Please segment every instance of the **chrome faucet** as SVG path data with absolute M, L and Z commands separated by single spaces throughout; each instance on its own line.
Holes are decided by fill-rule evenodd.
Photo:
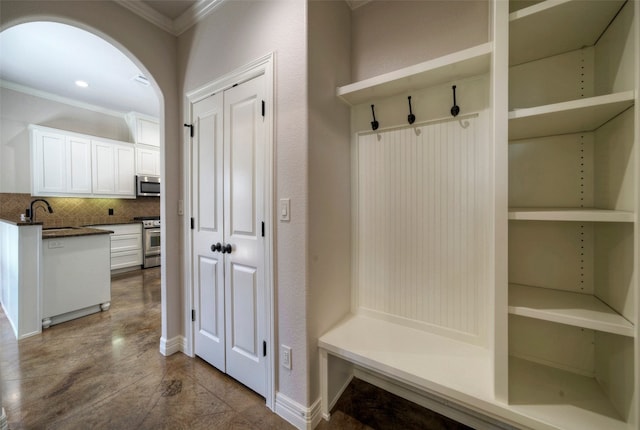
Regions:
M 34 204 L 38 202 L 42 202 L 47 205 L 46 206 L 49 213 L 53 213 L 53 210 L 50 204 L 44 199 L 35 199 L 31 202 L 30 207 L 30 212 L 29 214 L 31 219 L 31 223 L 35 223 L 36 214 L 34 210 Z

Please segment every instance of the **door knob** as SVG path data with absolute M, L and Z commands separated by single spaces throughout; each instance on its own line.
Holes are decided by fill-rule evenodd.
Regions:
M 222 251 L 222 245 L 219 241 L 218 243 L 211 245 L 211 251 L 216 252 L 218 252 Z
M 229 253 L 229 255 L 232 251 L 232 245 L 230 244 L 226 244 L 222 245 L 222 253 Z

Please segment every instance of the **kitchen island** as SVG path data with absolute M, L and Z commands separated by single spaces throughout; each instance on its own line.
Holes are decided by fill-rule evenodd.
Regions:
M 110 306 L 110 231 L 90 228 L 63 227 L 63 228 L 44 229 L 42 235 L 43 243 L 42 320 L 42 328 L 94 313 L 108 310 Z
M 59 228 L 43 229 L 42 223 L 32 223 L 0 219 L 0 302 L 18 340 L 41 332 L 44 327 L 103 310 L 109 309 L 110 301 L 110 246 L 109 231 L 89 228 Z

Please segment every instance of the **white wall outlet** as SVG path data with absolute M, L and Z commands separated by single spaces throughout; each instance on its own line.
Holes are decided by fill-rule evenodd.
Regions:
M 292 367 L 292 361 L 291 348 L 285 345 L 281 345 L 281 363 L 282 367 L 283 367 L 290 370 Z
M 288 198 L 284 198 L 280 200 L 279 212 L 280 211 L 279 217 L 280 221 L 290 221 L 290 199 Z

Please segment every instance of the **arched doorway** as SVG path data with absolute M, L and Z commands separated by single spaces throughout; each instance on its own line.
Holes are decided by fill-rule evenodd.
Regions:
M 3 26 L 0 39 L 2 49 L 1 90 L 5 93 L 2 120 L 3 135 L 0 144 L 1 164 L 0 193 L 29 197 L 30 183 L 29 124 L 35 124 L 120 141 L 135 142 L 135 136 L 130 135 L 132 114 L 158 118 L 162 128 L 164 121 L 161 114 L 164 110 L 162 93 L 148 71 L 134 55 L 108 36 L 85 30 L 85 25 L 38 19 L 21 22 L 11 26 Z M 136 216 L 159 215 L 161 204 L 158 199 L 148 199 L 141 205 L 119 205 L 119 199 L 95 205 L 87 204 L 80 206 L 95 214 L 100 204 L 109 206 L 109 216 L 116 215 L 112 218 L 97 217 L 98 223 L 107 224 Z M 80 212 L 69 224 L 92 224 L 97 222 Z M 162 157 L 164 145 L 159 137 L 158 160 Z M 83 199 L 90 203 L 101 199 Z M 120 201 L 131 203 L 139 199 Z M 112 206 L 118 207 L 115 215 Z M 162 319 L 167 314 L 163 310 Z

